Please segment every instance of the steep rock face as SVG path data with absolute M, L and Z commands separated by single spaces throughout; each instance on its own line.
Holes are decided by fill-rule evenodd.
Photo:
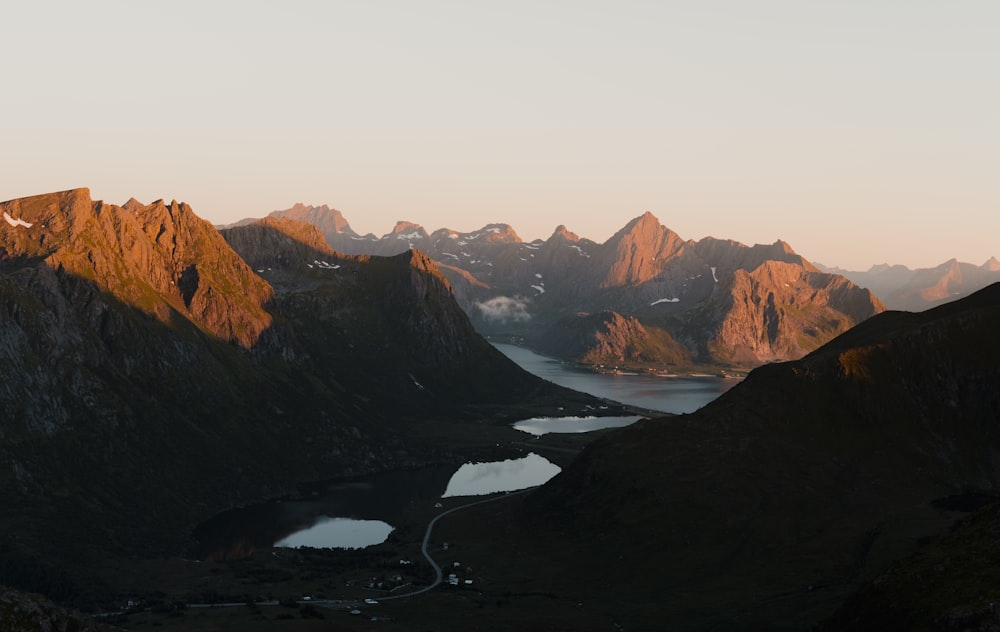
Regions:
M 809 271 L 801 265 L 772 261 L 767 261 L 752 271 L 736 270 L 722 292 L 718 293 L 710 303 L 714 307 L 706 311 L 715 328 L 706 345 L 708 354 L 715 359 L 738 364 L 750 364 L 799 357 L 853 326 L 885 309 L 871 292 L 855 286 L 842 277 Z
M 592 443 L 569 468 L 528 498 L 522 518 L 525 538 L 535 538 L 556 555 L 554 543 L 563 543 L 601 582 L 604 599 L 614 601 L 624 613 L 640 593 L 657 595 L 657 625 L 674 629 L 807 629 L 829 614 L 857 585 L 883 571 L 889 562 L 912 549 L 917 539 L 949 524 L 931 501 L 972 489 L 995 494 L 1000 488 L 1000 390 L 1000 366 L 996 362 L 1000 341 L 993 330 L 1000 313 L 1000 283 L 971 296 L 923 313 L 887 312 L 869 319 L 800 360 L 757 368 L 739 385 L 695 414 L 659 421 L 641 422 Z
M 42 261 L 51 269 L 93 281 L 97 288 L 168 323 L 176 311 L 209 333 L 249 348 L 271 321 L 263 307 L 271 295 L 271 289 L 229 248 L 209 223 L 196 217 L 186 204 L 156 202 L 143 207 L 131 199 L 131 210 L 91 200 L 87 188 L 32 197 L 1 203 L 2 212 L 31 225 L 4 226 L 0 255 L 9 261 Z
M 580 314 L 559 322 L 538 346 L 543 351 L 556 351 L 572 360 L 591 365 L 665 368 L 688 365 L 691 361 L 690 352 L 671 338 L 669 334 L 660 328 L 645 326 L 634 316 L 623 316 L 615 312 L 605 312 L 598 314 Z
M 681 254 L 686 244 L 677 234 L 661 225 L 651 213 L 647 212 L 627 225 L 604 244 L 604 257 L 607 262 L 607 270 L 598 285 L 602 288 L 637 285 L 654 278 L 667 261 Z

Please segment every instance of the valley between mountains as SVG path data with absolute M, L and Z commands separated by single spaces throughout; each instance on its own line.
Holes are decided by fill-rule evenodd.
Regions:
M 401 223 L 385 238 L 357 235 L 334 209 L 302 206 L 217 229 L 181 202 L 106 204 L 79 189 L 2 202 L 0 230 L 0 500 L 0 620 L 11 629 L 300 629 L 500 630 L 989 629 L 1000 594 L 986 564 L 975 578 L 962 577 L 947 560 L 1000 556 L 988 535 L 1000 482 L 1000 289 L 992 268 L 951 268 L 942 293 L 916 291 L 933 275 L 899 275 L 913 292 L 881 290 L 883 295 L 938 303 L 924 311 L 892 311 L 871 289 L 811 263 L 783 242 L 751 246 L 721 239 L 683 240 L 647 212 L 600 245 L 559 227 L 548 240 L 525 243 L 505 224 L 466 234 Z M 277 498 L 307 498 L 318 483 L 529 453 L 544 454 L 564 470 L 539 489 L 456 511 L 434 526 L 435 558 L 475 580 L 404 599 L 364 605 L 376 580 L 427 585 L 434 570 L 418 556 L 426 526 L 435 516 L 467 501 L 447 499 L 410 508 L 385 544 L 356 550 L 233 548 L 210 561 L 191 560 L 195 527 L 223 511 Z M 519 343 L 592 370 L 746 374 L 741 383 L 696 413 L 648 418 L 624 429 L 530 438 L 509 426 L 518 419 L 583 413 L 620 414 L 635 410 L 560 387 L 523 371 L 486 339 Z M 243 603 L 224 609 L 190 609 L 188 603 Z

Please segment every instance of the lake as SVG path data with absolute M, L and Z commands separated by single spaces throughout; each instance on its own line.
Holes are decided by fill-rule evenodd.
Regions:
M 466 463 L 457 468 L 453 466 L 437 466 L 399 472 L 387 472 L 355 480 L 314 486 L 310 497 L 269 502 L 224 512 L 199 526 L 193 534 L 199 545 L 195 554 L 198 559 L 216 560 L 242 557 L 259 549 L 272 547 L 361 548 L 384 542 L 403 513 L 419 504 L 434 505 L 442 498 L 457 496 L 471 496 L 518 490 L 543 484 L 559 472 L 560 468 L 537 454 L 531 453 L 522 458 L 494 462 Z
M 530 453 L 525 457 L 497 462 L 464 464 L 453 474 L 442 497 L 484 495 L 504 491 L 515 491 L 543 484 L 560 472 L 561 468 L 536 454 Z
M 603 374 L 584 369 L 572 364 L 538 354 L 528 349 L 514 345 L 494 342 L 494 346 L 526 370 L 555 384 L 625 404 L 668 413 L 680 414 L 693 412 L 715 399 L 738 383 L 739 379 L 710 376 L 661 376 L 638 374 Z
M 552 433 L 581 433 L 610 428 L 618 428 L 628 426 L 642 418 L 638 416 L 616 416 L 602 417 L 590 416 L 586 417 L 572 416 L 570 417 L 539 417 L 522 420 L 513 424 L 513 428 L 536 436 Z
M 467 463 L 459 467 L 439 466 L 401 472 L 389 472 L 344 482 L 313 486 L 305 498 L 276 501 L 225 512 L 200 525 L 193 535 L 198 542 L 197 559 L 221 559 L 244 556 L 254 550 L 276 546 L 307 546 L 321 548 L 359 548 L 384 542 L 403 513 L 419 504 L 434 505 L 443 497 L 478 495 L 522 489 L 542 484 L 559 472 L 559 467 L 534 453 L 522 458 L 490 463 Z M 511 344 L 494 345 L 526 370 L 554 383 L 610 400 L 652 410 L 681 414 L 695 411 L 734 386 L 739 380 L 716 377 L 661 377 L 646 375 L 597 374 Z M 536 435 L 552 432 L 579 432 L 634 423 L 639 417 L 535 418 L 516 423 L 514 427 Z

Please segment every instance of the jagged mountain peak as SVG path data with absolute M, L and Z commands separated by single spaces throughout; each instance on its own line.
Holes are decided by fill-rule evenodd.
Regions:
M 5 214 L 21 221 L 9 232 L 0 232 L 0 259 L 14 259 L 46 276 L 53 271 L 90 284 L 86 293 L 101 292 L 167 323 L 181 314 L 199 329 L 219 338 L 250 347 L 271 321 L 262 305 L 271 297 L 271 288 L 248 267 L 208 222 L 198 217 L 188 205 L 174 201 L 167 205 L 161 200 L 131 211 L 115 205 L 91 200 L 89 190 L 84 188 L 14 200 L 0 204 Z M 237 282 L 243 291 L 236 293 L 219 291 Z
M 667 261 L 681 254 L 685 247 L 685 242 L 678 234 L 662 225 L 652 213 L 648 212 L 634 219 L 609 239 L 603 246 L 611 257 L 601 287 L 633 286 L 648 281 L 656 276 Z
M 656 217 L 651 212 L 647 211 L 646 212 L 630 221 L 612 237 L 612 241 L 617 237 L 619 237 L 630 234 L 640 234 L 664 230 L 665 228 Z
M 466 239 L 479 239 L 481 238 L 490 243 L 521 243 L 522 240 L 510 225 L 505 223 L 491 223 L 476 231 L 461 236 Z
M 425 229 L 420 225 L 413 222 L 400 220 L 396 223 L 391 232 L 383 238 L 393 237 L 401 239 L 426 238 L 428 235 Z
M 560 224 L 560 225 L 556 227 L 550 239 L 559 239 L 574 243 L 580 241 L 580 237 L 575 233 L 567 229 L 565 225 Z
M 298 202 L 288 209 L 279 211 L 274 211 L 268 216 L 275 217 L 283 217 L 295 220 L 308 222 L 317 226 L 328 238 L 332 235 L 345 234 L 352 236 L 357 236 L 346 219 L 340 211 L 326 205 L 318 206 L 308 205 Z
M 881 273 L 890 270 L 909 270 L 907 267 L 899 264 L 893 265 L 886 263 L 876 264 L 871 266 L 868 271 L 870 273 Z
M 425 253 L 418 249 L 410 249 L 396 256 L 412 267 L 419 270 L 430 272 L 443 279 L 434 261 Z
M 122 205 L 122 208 L 129 211 L 136 211 L 140 209 L 145 207 L 146 205 L 136 199 L 136 198 L 132 197 Z
M 642 215 L 633 219 L 609 239 L 606 243 L 616 243 L 624 241 L 635 242 L 653 242 L 660 246 L 667 244 L 677 246 L 683 241 L 676 233 L 662 224 L 652 213 L 647 211 Z
M 788 242 L 781 239 L 777 239 L 772 245 L 774 247 L 783 252 L 787 254 L 795 254 L 795 252 Z

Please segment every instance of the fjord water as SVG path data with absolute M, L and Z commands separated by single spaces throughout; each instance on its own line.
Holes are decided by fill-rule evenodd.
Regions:
M 712 401 L 738 383 L 737 379 L 709 376 L 666 376 L 619 374 L 602 374 L 580 368 L 568 363 L 541 355 L 519 346 L 493 342 L 494 346 L 527 371 L 556 384 L 599 397 L 647 409 L 676 414 L 691 413 Z

